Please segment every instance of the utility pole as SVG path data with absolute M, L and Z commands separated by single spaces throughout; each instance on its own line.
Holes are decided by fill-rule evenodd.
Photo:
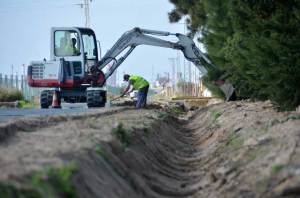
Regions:
M 14 71 L 14 65 L 11 65 L 11 70 L 12 70 L 11 74 L 13 77 Z
M 151 88 L 154 84 L 154 66 L 152 65 L 151 78 Z
M 171 80 L 172 78 L 172 87 L 174 90 L 176 83 L 176 69 L 175 58 L 169 58 L 170 63 L 172 71 Z
M 191 62 L 189 62 L 188 65 L 188 82 L 191 82 L 192 77 L 191 74 Z
M 90 14 L 89 3 L 93 0 L 84 0 L 85 2 L 84 1 L 85 9 L 85 25 L 86 27 L 90 27 Z
M 83 3 L 75 4 L 78 5 L 82 8 L 84 9 L 85 21 L 85 27 L 88 27 L 89 29 L 90 25 L 90 9 L 89 5 L 90 7 L 90 2 L 92 2 L 92 0 L 83 0 Z
M 11 65 L 11 69 L 12 71 L 10 79 L 10 86 L 8 87 L 13 88 L 13 79 L 14 69 L 14 65 Z
M 176 60 L 177 68 L 177 82 L 180 82 L 181 80 L 181 65 L 180 61 L 181 63 L 180 58 L 180 54 L 178 50 L 177 52 L 177 56 Z
M 24 94 L 25 89 L 24 91 L 25 85 L 24 86 L 25 78 L 25 64 L 22 64 L 23 72 L 23 74 L 21 76 L 21 89 L 23 92 Z
M 183 63 L 184 73 L 183 71 L 184 79 L 184 83 L 186 83 L 186 61 L 184 57 L 183 59 Z M 186 28 L 187 24 L 186 21 L 186 15 L 184 18 L 184 35 L 186 35 Z
M 25 64 L 22 65 L 23 71 L 23 76 L 25 76 Z

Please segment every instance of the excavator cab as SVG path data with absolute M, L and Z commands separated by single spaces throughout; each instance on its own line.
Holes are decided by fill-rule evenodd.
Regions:
M 74 27 L 70 28 L 58 27 L 53 27 L 51 30 L 51 40 L 50 61 L 32 61 L 28 70 L 29 84 L 34 87 L 49 87 L 72 88 L 80 87 L 84 84 L 89 84 L 89 79 L 87 74 L 90 68 L 98 63 L 99 59 L 96 37 L 93 30 L 86 28 L 80 28 Z
M 53 90 L 56 90 L 60 93 L 58 98 L 62 98 L 67 102 L 85 102 L 89 101 L 88 106 L 91 107 L 104 106 L 106 101 L 106 94 L 105 87 L 103 87 L 104 77 L 103 73 L 101 73 L 96 77 L 89 75 L 90 68 L 95 66 L 99 62 L 99 57 L 96 37 L 94 31 L 88 28 L 68 27 L 52 27 L 51 32 L 50 61 L 32 61 L 28 68 L 28 82 L 31 87 L 46 87 L 51 89 L 42 91 L 41 96 L 41 107 L 44 108 L 51 106 L 52 100 Z M 97 82 L 99 77 L 101 82 L 97 88 L 94 83 L 92 89 L 92 82 Z M 87 96 L 87 95 L 91 95 L 92 99 Z M 96 96 L 94 96 L 96 90 Z
M 62 59 L 69 63 L 69 69 L 74 77 L 78 77 L 83 78 L 88 71 L 90 67 L 97 64 L 98 60 L 98 52 L 96 38 L 93 30 L 86 28 L 51 28 L 51 51 L 50 56 L 51 60 L 58 60 Z

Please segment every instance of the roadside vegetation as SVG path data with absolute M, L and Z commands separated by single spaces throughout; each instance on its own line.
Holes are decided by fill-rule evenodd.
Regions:
M 34 108 L 40 106 L 37 103 L 25 100 L 23 95 L 21 91 L 15 89 L 11 89 L 0 87 L 0 102 L 4 102 L 1 104 L 5 107 L 10 107 L 25 108 Z M 14 102 L 16 103 L 12 105 L 10 104 L 5 104 L 8 103 L 12 103 Z
M 0 102 L 13 102 L 25 99 L 23 97 L 23 96 L 22 92 L 18 90 L 14 89 L 9 89 L 1 87 L 0 88 Z
M 32 102 L 25 100 L 22 100 L 18 101 L 17 107 L 20 108 L 24 109 L 27 108 L 35 108 L 39 107 L 39 104 L 34 102 Z

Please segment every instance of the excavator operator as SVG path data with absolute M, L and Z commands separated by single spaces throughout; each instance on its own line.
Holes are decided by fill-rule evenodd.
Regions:
M 142 108 L 146 107 L 147 97 L 149 86 L 149 82 L 142 77 L 135 75 L 131 75 L 125 74 L 123 77 L 124 81 L 128 82 L 128 86 L 126 88 L 123 92 L 121 96 L 122 97 L 126 94 L 131 92 L 133 90 L 138 90 L 137 99 L 136 108 Z M 132 86 L 132 90 L 131 88 Z
M 74 38 L 71 39 L 71 44 L 72 50 L 74 55 L 79 55 L 80 53 L 79 49 L 76 47 L 77 40 Z

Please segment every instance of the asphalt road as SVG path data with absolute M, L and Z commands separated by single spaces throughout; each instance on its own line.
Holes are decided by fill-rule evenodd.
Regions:
M 23 117 L 36 116 L 56 115 L 63 114 L 75 113 L 96 111 L 99 108 L 94 108 L 88 109 L 86 105 L 86 103 L 79 103 L 73 104 L 63 103 L 61 109 L 51 109 L 53 108 L 45 109 L 24 109 L 10 108 L 0 109 L 0 123 L 6 122 L 10 120 Z

